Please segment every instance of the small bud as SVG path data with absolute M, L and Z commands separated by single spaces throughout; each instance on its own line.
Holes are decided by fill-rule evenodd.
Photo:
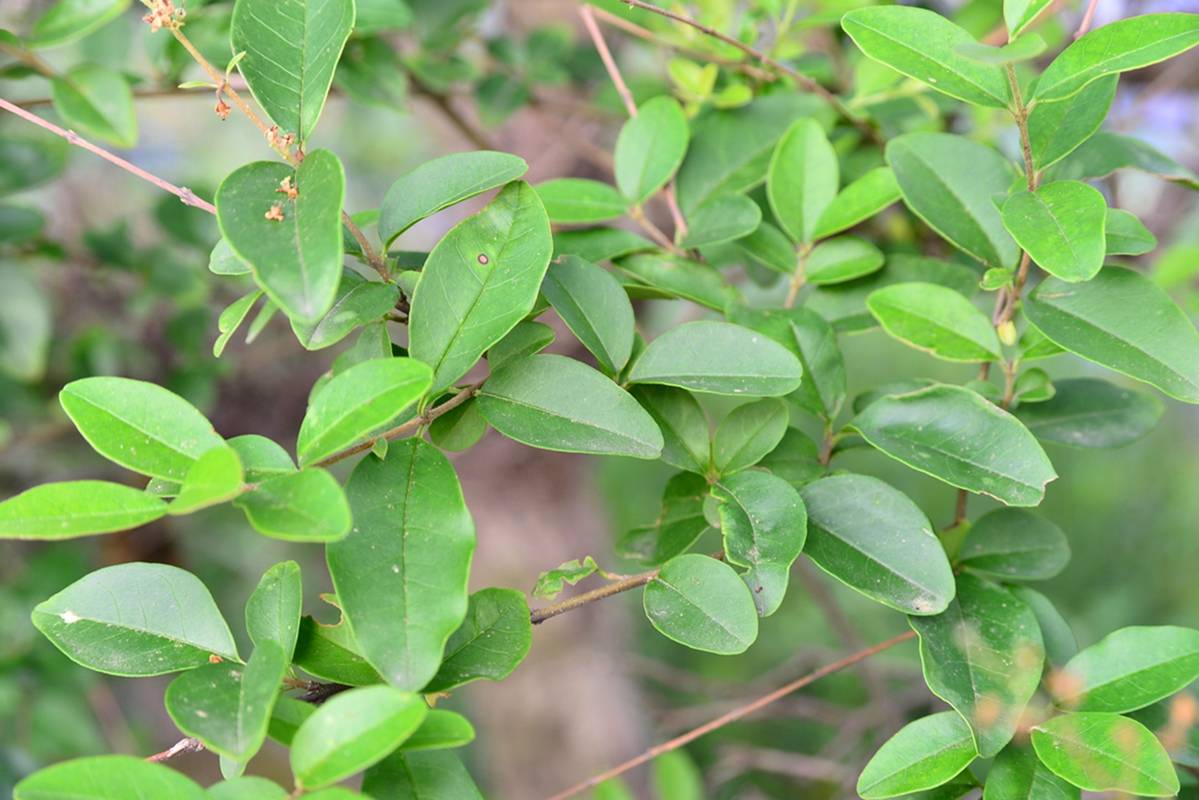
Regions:
M 276 203 L 264 214 L 265 219 L 272 221 L 284 221 L 284 216 L 281 203 Z
M 1015 345 L 1018 339 L 1016 328 L 1012 321 L 1008 320 L 999 325 L 996 330 L 998 337 L 1003 344 L 1007 346 Z
M 228 118 L 231 111 L 231 107 L 222 97 L 218 95 L 215 108 L 215 112 L 221 120 L 225 120 Z

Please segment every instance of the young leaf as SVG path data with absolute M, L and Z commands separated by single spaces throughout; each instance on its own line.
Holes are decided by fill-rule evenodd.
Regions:
M 813 233 L 814 239 L 822 239 L 850 228 L 875 215 L 899 199 L 901 195 L 894 173 L 889 167 L 882 166 L 872 169 L 842 189 L 824 210 Z
M 1033 728 L 1031 738 L 1038 757 L 1046 767 L 1072 784 L 1088 791 L 1116 791 L 1151 797 L 1172 797 L 1180 791 L 1179 781 L 1166 751 L 1150 731 L 1138 722 L 1115 714 L 1099 713 L 1077 713 L 1058 716 Z
M 870 444 L 911 467 L 960 488 L 994 497 L 1007 505 L 1037 506 L 1043 497 L 1046 484 L 1057 477 L 1050 461 L 1033 436 L 1018 420 L 969 389 L 939 384 L 915 392 L 881 398 L 865 408 L 852 423 Z M 978 442 L 987 442 L 989 448 L 985 456 L 979 451 Z
M 455 754 L 443 751 L 421 752 L 406 752 L 402 750 L 391 755 L 367 770 L 363 782 L 363 791 L 380 800 L 406 800 L 420 798 L 431 800 L 485 800 L 462 762 Z
M 1012 194 L 1003 205 L 1002 214 L 1004 225 L 1018 244 L 1028 252 L 1034 262 L 1052 275 L 1069 282 L 1088 281 L 1100 271 L 1106 253 L 1104 232 L 1107 215 L 1107 203 L 1098 189 L 1077 181 L 1058 181 L 1043 185 L 1034 192 L 1024 190 Z
M 1160 13 L 1125 18 L 1093 30 L 1075 41 L 1054 59 L 1039 78 L 1032 99 L 1043 101 L 1061 100 L 1073 95 L 1103 76 L 1141 68 L 1175 56 L 1199 44 L 1199 15 L 1183 13 Z
M 669 560 L 644 590 L 644 610 L 651 624 L 666 637 L 693 649 L 729 656 L 743 652 L 757 639 L 758 618 L 751 592 L 733 569 L 724 563 L 703 555 L 686 553 Z
M 643 385 L 633 388 L 632 394 L 657 423 L 664 441 L 660 458 L 666 463 L 677 468 L 700 474 L 706 474 L 710 455 L 710 430 L 706 416 L 694 396 L 685 390 L 666 386 Z
M 285 561 L 275 565 L 267 570 L 247 602 L 245 610 L 246 629 L 253 644 L 258 647 L 266 643 L 275 643 L 281 650 L 286 662 L 290 662 L 296 647 L 302 611 L 302 588 L 300 567 L 293 561 Z
M 341 539 L 349 532 L 351 523 L 350 511 L 341 487 L 331 474 L 320 468 L 309 468 L 268 479 L 258 484 L 256 488 L 238 498 L 235 504 L 243 510 L 251 524 L 257 531 L 269 537 L 298 542 L 326 542 Z
M 381 240 L 386 247 L 415 223 L 443 209 L 486 191 L 502 186 L 521 177 L 528 169 L 527 163 L 515 155 L 491 151 L 476 151 L 448 155 L 425 162 L 415 169 L 397 180 L 388 191 L 381 206 L 378 227 Z
M 632 529 L 617 543 L 617 551 L 621 556 L 637 560 L 646 565 L 659 565 L 684 552 L 708 529 L 709 523 L 704 514 L 704 504 L 709 498 L 709 487 L 706 480 L 699 475 L 691 473 L 678 473 L 669 480 L 663 491 L 660 514 L 652 524 Z
M 552 223 L 581 224 L 603 222 L 624 216 L 628 209 L 628 203 L 614 187 L 600 181 L 580 178 L 559 178 L 543 182 L 533 187 L 544 206 L 549 219 Z
M 568 584 L 572 586 L 585 578 L 596 573 L 599 568 L 592 556 L 587 556 L 580 562 L 577 558 L 563 563 L 553 569 L 540 574 L 532 592 L 533 596 L 547 599 L 551 599 L 561 593 Z
M 252 434 L 233 437 L 226 443 L 236 451 L 244 467 L 246 480 L 250 482 L 260 482 L 268 478 L 290 473 L 295 471 L 295 465 L 287 451 L 274 441 L 262 436 Z
M 809 522 L 805 553 L 821 568 L 850 587 L 887 606 L 908 614 L 919 615 L 939 614 L 947 608 L 955 593 L 954 577 L 948 559 L 926 516 L 909 498 L 878 479 L 867 476 L 846 474 L 822 478 L 801 488 L 801 495 L 808 510 Z
M 1079 447 L 1111 448 L 1124 446 L 1148 434 L 1160 420 L 1164 412 L 1164 405 L 1157 396 L 1146 391 L 1124 388 L 1103 380 L 1092 378 L 1076 378 L 1057 381 L 1055 395 L 1047 401 L 1019 406 L 1015 414 L 1039 439 Z
M 320 461 L 385 426 L 424 395 L 431 385 L 432 371 L 424 364 L 411 358 L 386 358 L 361 362 L 336 375 L 315 393 L 300 428 L 297 444 L 297 451 L 301 467 Z
M 852 236 L 843 236 L 822 242 L 814 247 L 808 257 L 805 266 L 805 275 L 807 282 L 816 285 L 836 284 L 855 279 L 875 272 L 883 267 L 885 260 L 884 254 L 875 246 L 866 240 Z
M 949 782 L 978 756 L 970 727 L 957 712 L 945 711 L 919 719 L 904 726 L 879 749 L 863 769 L 857 784 L 857 792 L 866 800 L 893 797 L 936 787 Z
M 448 749 L 460 747 L 470 743 L 475 737 L 475 730 L 467 718 L 460 714 L 451 711 L 432 709 L 427 714 L 420 727 L 401 745 L 400 751 L 407 752 Z
M 254 305 L 263 294 L 262 290 L 254 290 L 235 301 L 222 311 L 218 319 L 218 327 L 219 335 L 214 343 L 212 351 L 214 357 L 220 358 L 229 341 L 252 309 Z
M 1110 256 L 1117 255 L 1142 255 L 1150 252 L 1157 247 L 1157 239 L 1141 222 L 1135 215 L 1127 211 L 1108 208 L 1107 213 L 1105 231 L 1106 254 Z
M 427 259 L 412 302 L 409 325 L 410 354 L 434 368 L 433 392 L 437 392 L 449 386 L 469 370 L 483 353 L 505 336 L 532 309 L 549 263 L 553 242 L 544 208 L 531 187 L 521 181 L 507 185 L 482 212 L 458 224 L 441 240 Z
M 991 267 L 1015 267 L 1019 257 L 1019 248 L 1003 226 L 1000 212 L 992 198 L 997 195 L 1006 195 L 1014 177 L 1011 164 L 992 148 L 954 134 L 921 132 L 902 135 L 887 143 L 886 159 L 894 171 L 905 202 L 912 211 L 952 244 Z M 898 7 L 867 9 L 873 11 L 921 11 Z
M 339 693 L 323 704 L 300 727 L 293 740 L 290 759 L 297 786 L 306 789 L 318 789 L 340 781 L 380 761 L 399 746 L 421 726 L 428 709 L 421 696 L 387 686 L 357 688 Z
M 776 447 L 786 432 L 789 425 L 789 414 L 786 404 L 782 400 L 768 398 L 737 407 L 723 419 L 717 429 L 712 448 L 714 466 L 718 475 L 728 475 L 756 464 Z
M 183 481 L 195 460 L 207 451 L 223 443 L 208 420 L 187 401 L 166 389 L 151 383 L 116 377 L 92 377 L 74 381 L 66 385 L 59 394 L 60 404 L 82 435 L 95 450 L 110 460 L 135 472 L 170 481 Z
M 346 270 L 342 275 L 335 300 L 327 312 L 317 320 L 309 322 L 293 318 L 289 321 L 298 341 L 308 350 L 319 350 L 336 344 L 355 330 L 383 317 L 395 307 L 399 294 L 399 288 L 393 284 L 365 280 L 352 271 Z
M 821 217 L 836 195 L 839 182 L 839 171 L 837 155 L 820 125 L 812 119 L 798 119 L 778 143 L 771 161 L 767 178 L 767 192 L 771 207 L 781 227 L 795 242 L 810 243 Z
M 1037 620 L 1029 609 L 1002 587 L 965 573 L 957 578 L 957 594 L 946 611 L 938 616 L 909 618 L 910 624 L 920 637 L 921 660 L 926 683 L 931 691 L 951 705 L 969 722 L 976 735 L 979 754 L 985 758 L 994 757 L 1011 739 L 1026 706 L 1041 680 L 1044 650 Z
M 957 53 L 957 46 L 976 41 L 969 33 L 933 11 L 906 6 L 881 6 L 854 10 L 842 17 L 842 27 L 868 57 L 910 77 L 925 83 L 935 90 L 972 104 L 1006 109 L 1009 101 L 1009 89 L 1003 70 L 998 66 L 980 63 Z
M 157 497 L 121 484 L 90 480 L 41 484 L 0 503 L 0 539 L 54 540 L 106 533 L 134 528 L 160 518 L 167 513 L 167 505 Z
M 986 779 L 983 800 L 1080 800 L 1079 789 L 1063 780 L 1041 764 L 1034 750 L 1026 745 L 1018 746 L 1014 743 L 1008 745 L 997 757 Z
M 474 526 L 452 466 L 437 449 L 417 438 L 391 444 L 386 459 L 366 458 L 357 466 L 346 488 L 356 526 L 349 536 L 326 547 L 329 568 L 344 616 L 363 655 L 389 683 L 402 689 L 418 690 L 437 674 L 446 641 L 461 623 L 467 610 L 467 580 L 475 543 Z
M 360 653 L 359 648 L 343 619 L 333 626 L 317 622 L 309 615 L 301 619 L 293 660 L 295 664 L 311 675 L 327 681 L 355 686 L 380 684 L 385 681 Z
M 237 256 L 251 265 L 256 281 L 288 316 L 312 323 L 325 315 L 335 301 L 342 270 L 342 225 L 340 217 L 345 195 L 345 176 L 339 159 L 326 149 L 309 153 L 297 168 L 277 162 L 254 162 L 241 167 L 226 177 L 216 192 L 215 202 L 221 233 Z M 294 199 L 282 188 L 285 181 L 296 193 Z
M 64 761 L 42 769 L 20 781 L 13 789 L 13 800 L 58 800 L 63 797 L 78 800 L 120 800 L 133 797 L 158 798 L 177 800 L 204 800 L 207 796 L 203 788 L 181 773 L 166 766 L 123 755 L 103 755 Z
M 181 484 L 178 494 L 167 510 L 169 514 L 176 515 L 187 514 L 234 499 L 244 491 L 244 474 L 242 465 L 236 451 L 225 443 L 207 451 L 193 463 Z
M 984 362 L 1001 358 L 1002 348 L 990 320 L 970 301 L 951 289 L 927 283 L 900 283 L 877 290 L 867 297 L 867 307 L 888 333 L 906 343 L 940 358 L 952 361 Z
M 541 354 L 511 362 L 488 379 L 478 396 L 480 410 L 489 423 L 503 435 L 534 447 L 567 452 L 620 455 L 650 459 L 657 458 L 662 452 L 663 438 L 655 422 L 627 392 L 595 370 L 566 356 Z
M 1045 336 L 1060 346 L 1089 360 L 1155 386 L 1167 394 L 1185 402 L 1199 403 L 1199 332 L 1165 292 L 1144 275 L 1123 268 L 1107 267 L 1087 283 L 1071 284 L 1055 278 L 1046 279 L 1032 293 L 1024 309 L 1029 318 Z M 1143 323 L 1151 318 L 1155 323 L 1149 327 Z
M 303 0 L 293 3 L 281 3 L 274 0 L 237 0 L 229 32 L 234 53 L 245 53 L 237 65 L 256 100 L 283 132 L 295 134 L 303 145 L 319 120 L 343 48 L 354 26 L 355 12 L 353 0 Z
M 802 367 L 798 359 L 782 346 L 758 333 L 740 326 L 718 321 L 695 321 L 674 328 L 656 338 L 633 364 L 628 376 L 629 382 L 672 385 L 694 391 L 731 395 L 762 396 L 782 396 L 796 389 L 802 377 Z
M 511 589 L 490 588 L 471 594 L 465 619 L 446 643 L 443 660 L 436 676 L 423 688 L 422 693 L 444 692 L 473 681 L 483 679 L 499 681 L 511 674 L 527 655 L 531 645 L 532 631 L 528 606 L 522 593 Z
M 762 209 L 751 199 L 741 194 L 730 194 L 711 199 L 691 212 L 687 219 L 688 233 L 679 244 L 684 248 L 690 249 L 715 245 L 740 239 L 753 233 L 759 226 L 762 220 Z
M 664 186 L 679 167 L 687 150 L 689 131 L 686 116 L 676 100 L 668 96 L 660 96 L 642 104 L 636 116 L 627 121 L 621 129 L 614 151 L 615 179 L 621 193 L 634 205 L 639 205 Z
M 54 107 L 67 125 L 85 135 L 100 139 L 122 148 L 132 148 L 137 142 L 138 130 L 131 89 L 127 80 L 120 72 L 98 64 L 81 64 L 50 81 Z
M 627 295 L 616 279 L 608 272 L 576 256 L 564 256 L 555 259 L 547 271 L 541 291 L 570 330 L 595 357 L 604 371 L 614 375 L 623 369 L 631 354 L 634 335 L 634 313 Z
M 1055 576 L 1064 569 L 1070 558 L 1070 549 L 1064 533 L 1053 522 L 1025 509 L 1003 508 L 988 512 L 973 523 L 957 554 L 958 563 L 977 573 L 1001 580 L 1044 580 Z
M 194 575 L 166 564 L 127 563 L 96 570 L 36 606 L 32 614 L 33 623 L 51 642 L 73 661 L 91 670 L 119 676 L 153 676 L 188 669 L 207 663 L 211 654 L 234 660 L 239 659 L 231 633 L 207 589 Z
M 1034 166 L 1039 172 L 1065 158 L 1098 131 L 1106 118 L 1115 95 L 1119 77 L 1113 75 L 1095 81 L 1077 94 L 1064 100 L 1053 102 L 1038 102 L 1029 113 L 1027 125 Z
M 1172 626 L 1122 628 L 1112 633 L 1096 644 L 1081 651 L 1064 666 L 1060 681 L 1052 683 L 1057 705 L 1070 710 L 1124 713 L 1150 705 L 1181 690 L 1199 677 L 1199 630 Z

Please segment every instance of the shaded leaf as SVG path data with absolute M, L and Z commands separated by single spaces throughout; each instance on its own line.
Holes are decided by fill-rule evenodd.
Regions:
M 528 606 L 523 595 L 518 590 L 489 588 L 471 594 L 465 619 L 446 643 L 444 657 L 435 678 L 421 691 L 425 693 L 443 692 L 473 681 L 483 679 L 499 681 L 511 674 L 524 659 L 531 647 L 532 631 Z

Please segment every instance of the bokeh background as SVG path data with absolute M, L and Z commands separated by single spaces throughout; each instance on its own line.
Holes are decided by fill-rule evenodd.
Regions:
M 183 394 L 209 413 L 222 435 L 258 433 L 293 444 L 310 387 L 341 349 L 306 353 L 279 318 L 250 346 L 237 337 L 221 359 L 210 356 L 218 312 L 241 288 L 206 271 L 208 252 L 218 237 L 213 219 L 76 150 L 61 177 L 2 201 L 39 210 L 45 226 L 35 240 L 0 244 L 0 498 L 45 481 L 83 478 L 131 479 L 88 449 L 59 411 L 54 396 L 63 383 L 86 374 L 121 374 L 159 382 Z M 471 684 L 448 701 L 472 717 L 480 736 L 464 755 L 488 798 L 533 798 L 547 795 L 862 645 L 901 631 L 903 620 L 808 566 L 798 568 L 792 592 L 747 654 L 732 659 L 696 654 L 652 632 L 632 592 L 538 626 L 530 657 L 507 682 Z M 481 147 L 511 151 L 529 161 L 531 181 L 563 176 L 609 177 L 611 147 L 623 114 L 579 23 L 576 0 L 409 0 L 418 23 L 393 38 L 407 66 L 367 96 L 341 76 L 316 136 L 346 163 L 350 211 L 377 207 L 392 180 L 431 156 Z M 320 550 L 256 537 L 236 511 L 217 509 L 122 534 L 47 546 L 0 543 L 0 796 L 20 776 L 49 761 L 102 752 L 153 753 L 180 738 L 161 706 L 165 679 L 108 679 L 77 668 L 36 634 L 27 616 L 33 605 L 99 565 L 139 559 L 179 564 L 198 574 L 233 621 L 264 568 L 290 557 L 303 565 L 307 610 L 332 619 L 317 595 L 330 589 Z M 1043 511 L 1066 531 L 1075 556 L 1065 574 L 1040 587 L 1065 613 L 1083 646 L 1118 626 L 1195 622 L 1199 616 L 1199 410 L 1168 401 L 1165 419 L 1151 436 L 1119 451 L 1079 451 L 1047 445 L 1061 478 L 1051 485 Z M 456 462 L 479 533 L 471 590 L 497 584 L 530 590 L 540 571 L 588 554 L 620 572 L 611 544 L 622 532 L 654 518 L 667 469 L 626 460 L 604 460 L 530 450 L 493 434 Z M 711 797 L 849 797 L 860 766 L 905 717 L 936 705 L 921 682 L 915 648 L 907 644 L 854 671 L 835 676 L 689 747 Z M 85 57 L 138 76 L 140 141 L 125 157 L 208 198 L 224 175 L 249 160 L 269 157 L 256 131 L 235 115 L 223 123 L 213 114 L 211 92 L 160 91 L 179 75 L 180 57 L 139 23 L 136 8 L 81 43 L 45 52 L 50 64 L 69 65 Z M 1139 260 L 1193 313 L 1199 310 L 1199 193 L 1151 175 L 1124 171 L 1103 182 L 1108 198 L 1137 214 L 1159 238 L 1159 249 Z M 1144 138 L 1188 168 L 1199 171 L 1199 50 L 1174 62 L 1124 77 L 1108 126 Z M 853 392 L 917 373 L 964 383 L 973 370 L 937 363 L 875 331 L 842 337 Z M 872 452 L 854 451 L 840 465 L 882 476 L 915 499 L 938 525 L 952 518 L 954 492 Z M 605 33 L 637 95 L 668 92 L 668 54 L 609 27 Z M 192 34 L 211 52 L 229 53 L 219 34 L 230 5 L 191 1 Z M 46 82 L 0 73 L 0 94 L 51 118 Z M 406 249 L 428 249 L 453 223 L 479 206 L 471 202 L 430 219 L 405 236 Z M 991 28 L 999 0 L 934 4 L 980 35 Z M 1130 14 L 1199 8 L 1199 2 L 1099 1 L 1096 24 Z M 36 0 L 1 0 L 0 27 L 23 31 L 47 4 Z M 647 331 L 697 313 L 679 304 L 648 302 L 638 309 Z M 817 71 L 839 44 L 817 30 L 797 57 Z M 5 140 L 38 135 L 17 119 L 0 119 L 0 175 L 19 166 L 5 157 Z M 987 119 L 963 119 L 958 127 L 1012 148 L 1015 135 Z M 286 780 L 286 753 L 269 743 L 250 771 Z M 180 757 L 173 764 L 208 783 L 219 777 L 214 755 Z M 1047 31 L 1072 31 L 1081 12 L 1078 1 L 1061 3 Z M 751 2 L 694 0 L 684 7 L 734 17 Z M 1045 362 L 1054 377 L 1102 372 L 1067 356 Z M 856 3 L 800 1 L 798 17 L 848 8 Z M 41 335 L 20 327 L 31 305 L 48 310 Z M 437 50 L 438 23 L 455 31 L 451 58 Z M 649 772 L 629 779 L 636 795 L 648 792 Z M 553 348 L 568 352 L 574 341 L 563 335 Z

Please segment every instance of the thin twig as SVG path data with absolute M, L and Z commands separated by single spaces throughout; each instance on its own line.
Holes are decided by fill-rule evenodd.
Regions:
M 201 741 L 195 738 L 187 737 L 179 741 L 168 749 L 144 758 L 149 762 L 164 762 L 178 755 L 203 751 L 205 747 Z
M 861 661 L 911 639 L 916 635 L 912 630 L 862 650 L 818 669 L 755 700 L 720 716 L 686 733 L 655 746 L 615 767 L 593 776 L 560 793 L 554 795 L 548 800 L 564 800 L 577 795 L 605 781 L 619 776 L 663 754 L 677 749 L 713 731 L 744 718 L 780 699 L 822 678 L 856 664 Z
M 799 291 L 806 282 L 806 266 L 812 247 L 807 243 L 801 245 L 797 253 L 797 264 L 790 280 L 788 290 L 784 304 L 787 309 L 794 307 Z
M 496 149 L 495 145 L 486 134 L 478 129 L 471 123 L 455 108 L 446 95 L 436 92 L 414 79 L 410 79 L 412 93 L 428 100 L 452 125 L 464 138 L 477 148 L 485 150 L 492 150 Z
M 1098 4 L 1098 0 L 1090 0 L 1087 6 L 1078 28 L 1072 37 L 1076 40 L 1080 38 L 1087 33 L 1091 26 Z
M 647 584 L 658 575 L 659 570 L 655 569 L 614 581 L 595 589 L 560 602 L 553 605 L 531 611 L 530 616 L 531 623 L 535 625 L 588 604 Z
M 196 196 L 194 192 L 186 187 L 177 186 L 78 136 L 74 131 L 66 130 L 0 97 L 0 108 L 16 115 L 98 156 L 120 168 L 180 198 L 183 203 L 215 215 L 216 210 L 213 205 Z

